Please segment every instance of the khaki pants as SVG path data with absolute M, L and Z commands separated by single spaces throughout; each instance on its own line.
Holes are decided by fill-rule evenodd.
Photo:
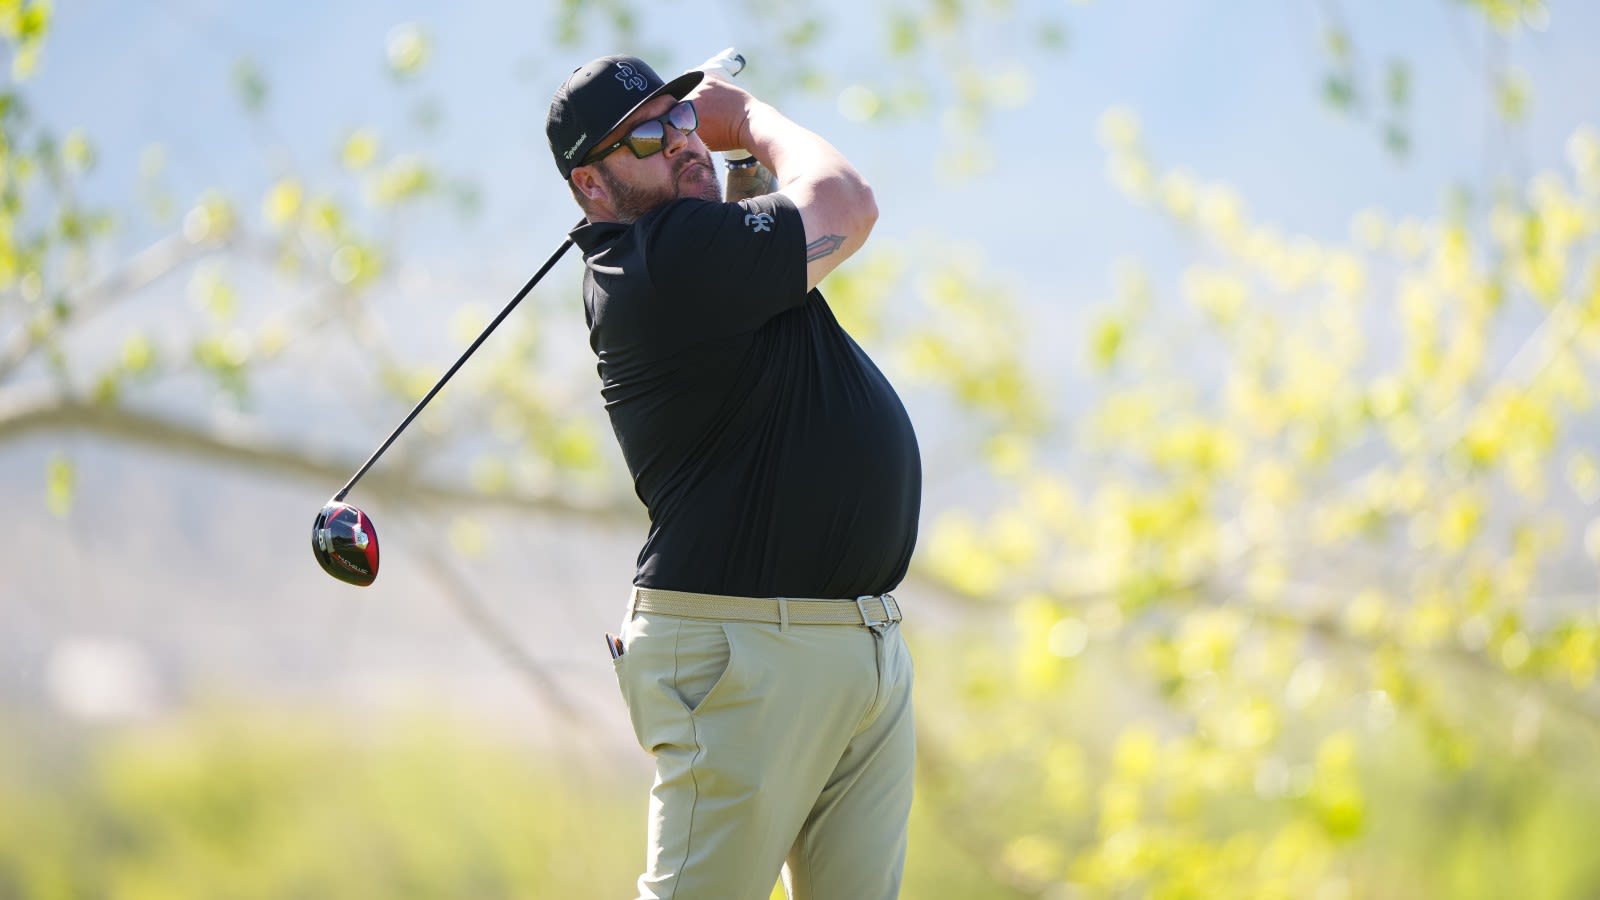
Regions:
M 911 697 L 912 664 L 897 624 L 875 631 L 862 626 L 718 622 L 634 611 L 623 629 L 624 655 L 613 662 L 638 741 L 656 760 L 656 777 L 650 796 L 646 869 L 638 881 L 639 900 L 767 900 L 780 871 L 791 900 L 892 900 L 898 896 L 907 842 L 907 821 L 913 793 L 914 734 Z

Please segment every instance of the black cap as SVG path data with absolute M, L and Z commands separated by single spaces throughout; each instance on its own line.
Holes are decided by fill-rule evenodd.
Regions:
M 666 84 L 643 60 L 629 56 L 605 56 L 577 68 L 552 98 L 547 121 L 547 137 L 560 174 L 566 180 L 603 138 L 646 103 L 666 93 L 679 100 L 700 83 L 705 73 L 693 69 Z

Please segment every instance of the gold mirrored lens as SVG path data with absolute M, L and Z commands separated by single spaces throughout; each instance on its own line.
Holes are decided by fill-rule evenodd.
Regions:
M 640 124 L 629 133 L 625 141 L 637 158 L 644 158 L 659 152 L 664 148 L 665 128 L 660 120 L 650 120 Z
M 686 135 L 691 133 L 696 129 L 698 124 L 696 111 L 692 102 L 682 101 L 674 105 L 667 115 L 667 119 L 673 126 Z
M 624 141 L 636 156 L 641 159 L 662 151 L 666 136 L 664 122 L 670 122 L 672 126 L 685 135 L 691 134 L 698 126 L 697 114 L 692 103 L 688 101 L 679 101 L 662 116 L 641 123 L 630 132 Z

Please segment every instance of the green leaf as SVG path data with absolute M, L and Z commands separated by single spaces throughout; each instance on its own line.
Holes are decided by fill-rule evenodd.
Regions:
M 600 451 L 599 446 L 592 434 L 582 426 L 577 424 L 570 424 L 557 429 L 549 449 L 549 455 L 552 461 L 562 468 L 579 469 L 592 469 L 600 465 Z
M 254 60 L 244 57 L 235 62 L 231 74 L 233 85 L 245 110 L 252 114 L 258 114 L 264 110 L 268 96 L 268 84 L 262 70 Z
M 36 69 L 41 52 L 41 46 L 37 43 L 22 45 L 17 49 L 12 61 L 11 71 L 14 79 L 19 82 L 29 79 Z
M 1356 100 L 1356 93 L 1353 83 L 1348 75 L 1341 73 L 1329 74 L 1324 80 L 1322 93 L 1325 102 L 1336 110 L 1342 112 L 1349 112 L 1354 108 Z
M 47 467 L 47 501 L 50 511 L 58 517 L 65 517 L 71 509 L 75 485 L 75 468 L 72 462 L 64 457 L 57 455 L 50 460 Z
M 341 158 L 345 167 L 353 171 L 360 171 L 371 165 L 377 157 L 380 145 L 377 133 L 371 128 L 361 128 L 351 133 L 346 140 L 341 151 Z
M 1063 23 L 1053 19 L 1049 19 L 1038 24 L 1035 31 L 1035 38 L 1040 47 L 1053 51 L 1059 51 L 1067 49 L 1069 45 L 1069 31 Z
M 238 222 L 231 202 L 217 190 L 207 190 L 185 216 L 182 228 L 187 239 L 194 243 L 223 240 L 231 236 Z
M 1410 97 L 1410 69 L 1408 64 L 1401 60 L 1395 60 L 1390 63 L 1387 69 L 1385 82 L 1388 101 L 1391 107 L 1397 109 L 1403 109 L 1408 105 Z
M 1091 360 L 1098 369 L 1103 370 L 1111 368 L 1115 363 L 1124 345 L 1126 329 L 1125 324 L 1119 318 L 1109 317 L 1097 323 L 1093 329 L 1090 342 Z
M 240 304 L 237 292 L 224 276 L 222 270 L 216 266 L 205 266 L 196 270 L 189 286 L 190 295 L 194 302 L 209 313 L 215 321 L 221 324 L 231 321 L 236 315 Z
M 930 16 L 933 25 L 938 29 L 948 31 L 960 23 L 964 16 L 963 0 L 933 0 Z
M 386 51 L 387 62 L 391 73 L 396 77 L 409 78 L 418 74 L 431 55 L 431 46 L 428 37 L 421 27 L 415 23 L 403 23 L 390 30 L 387 40 Z
M 88 224 L 76 208 L 68 207 L 62 209 L 58 223 L 58 230 L 61 238 L 69 244 L 82 244 L 88 232 Z
M 341 245 L 334 253 L 329 263 L 329 272 L 336 282 L 354 287 L 360 287 L 369 283 L 381 274 L 383 267 L 382 259 L 378 254 L 376 248 L 363 244 L 352 242 Z
M 398 158 L 389 163 L 377 177 L 372 187 L 373 200 L 378 204 L 386 206 L 417 198 L 432 191 L 437 185 L 437 177 L 427 165 L 417 158 L 408 156 Z
M 1523 121 L 1526 117 L 1532 100 L 1532 91 L 1531 84 L 1525 74 L 1515 69 L 1510 69 L 1500 76 L 1496 84 L 1496 106 L 1502 118 L 1507 122 L 1516 123 Z
M 115 405 L 121 397 L 121 385 L 115 371 L 107 371 L 97 378 L 90 397 L 94 403 L 103 406 Z
M 502 458 L 484 455 L 474 461 L 470 470 L 470 480 L 473 488 L 486 494 L 497 494 L 506 492 L 514 487 L 510 467 Z
M 904 13 L 891 14 L 888 24 L 888 48 L 891 55 L 902 57 L 908 56 L 916 52 L 922 42 L 922 28 L 916 17 Z
M 23 43 L 34 43 L 43 38 L 47 31 L 50 23 L 51 3 L 35 0 L 21 7 L 15 15 L 14 36 Z
M 1408 130 L 1400 123 L 1391 122 L 1385 126 L 1383 133 L 1385 149 L 1397 159 L 1404 159 L 1409 155 L 1410 147 L 1410 135 Z
M 148 337 L 142 333 L 134 333 L 124 340 L 122 351 L 122 365 L 129 372 L 133 374 L 142 374 L 152 366 L 155 360 L 155 349 Z
M 628 6 L 618 4 L 613 6 L 611 10 L 611 23 L 619 37 L 630 38 L 637 34 L 638 28 L 637 18 Z
M 276 228 L 283 226 L 297 216 L 302 208 L 304 199 L 304 190 L 298 179 L 287 178 L 280 181 L 269 190 L 263 201 L 263 216 L 270 225 Z
M 791 50 L 799 51 L 816 44 L 824 32 L 823 22 L 814 16 L 799 22 L 785 30 L 783 37 L 785 47 Z
M 1347 32 L 1339 28 L 1327 28 L 1324 33 L 1324 45 L 1328 54 L 1336 60 L 1342 61 L 1349 58 L 1351 43 Z
M 92 170 L 96 162 L 96 154 L 93 146 L 81 131 L 75 130 L 68 134 L 61 147 L 62 160 L 69 171 L 80 174 Z

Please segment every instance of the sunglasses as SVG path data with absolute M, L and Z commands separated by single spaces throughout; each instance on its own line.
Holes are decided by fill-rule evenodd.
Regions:
M 637 158 L 643 159 L 660 152 L 665 148 L 667 140 L 666 125 L 670 125 L 685 136 L 693 133 L 698 126 L 697 113 L 692 102 L 685 100 L 675 104 L 663 115 L 641 122 L 618 141 L 586 157 L 582 165 L 594 164 L 618 149 L 626 145 Z

